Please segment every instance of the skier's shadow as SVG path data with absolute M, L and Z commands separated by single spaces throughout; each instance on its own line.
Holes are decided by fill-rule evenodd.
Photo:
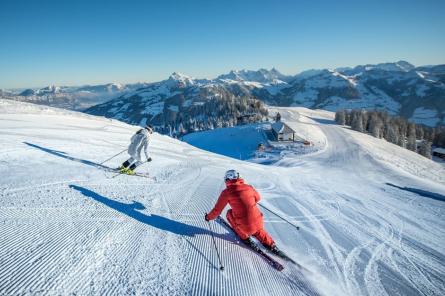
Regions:
M 87 160 L 73 157 L 66 154 L 66 152 L 51 149 L 39 146 L 39 145 L 34 144 L 27 142 L 22 142 L 25 144 L 29 146 L 40 150 L 53 155 L 66 159 L 77 162 L 94 167 L 103 169 L 108 170 L 113 169 L 111 168 L 103 165 Z
M 140 222 L 159 229 L 183 236 L 186 242 L 208 262 L 212 266 L 216 269 L 218 268 L 186 237 L 193 237 L 196 235 L 212 235 L 212 233 L 205 229 L 180 222 L 160 216 L 155 214 L 147 215 L 138 211 L 145 209 L 145 206 L 139 202 L 135 201 L 130 204 L 128 204 L 116 201 L 103 196 L 95 192 L 80 186 L 74 185 L 69 185 L 69 187 L 80 192 L 84 196 L 91 198 L 107 206 Z M 221 234 L 213 233 L 214 236 L 225 240 L 230 240 L 227 234 Z
M 111 208 L 136 220 L 143 223 L 159 229 L 183 236 L 193 237 L 196 235 L 211 235 L 211 231 L 199 227 L 180 222 L 154 214 L 147 215 L 139 211 L 146 209 L 142 203 L 135 201 L 129 204 L 113 200 L 103 196 L 95 192 L 80 186 L 74 185 L 69 185 L 69 187 L 80 192 L 84 196 L 91 198 Z M 214 236 L 224 239 L 228 239 L 229 238 L 225 235 L 214 233 Z

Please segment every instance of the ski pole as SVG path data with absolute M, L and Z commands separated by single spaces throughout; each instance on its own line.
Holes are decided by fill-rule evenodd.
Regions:
M 213 242 L 217 255 L 220 265 L 220 270 L 224 270 L 224 265 L 223 267 L 222 261 L 220 256 L 219 251 L 217 247 L 213 232 L 213 230 L 211 226 L 210 221 L 206 221 L 208 222 L 209 230 L 210 230 Z
M 294 227 L 298 230 L 301 228 L 290 222 L 276 213 L 264 206 L 258 203 L 259 206 L 263 208 L 272 213 L 286 222 Z
M 128 149 L 124 149 L 124 150 L 113 156 L 106 160 L 99 164 L 101 165 L 110 160 L 116 157 L 126 151 Z

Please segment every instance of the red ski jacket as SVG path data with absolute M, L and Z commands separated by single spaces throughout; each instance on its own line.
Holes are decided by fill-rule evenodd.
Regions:
M 222 211 L 228 203 L 232 209 L 232 213 L 236 223 L 242 231 L 248 234 L 253 234 L 262 229 L 263 227 L 263 216 L 262 214 L 256 205 L 260 199 L 260 195 L 252 186 L 245 184 L 243 179 L 239 179 L 235 180 L 230 180 L 226 182 L 226 189 L 222 191 L 215 206 L 207 216 L 210 221 L 220 215 Z

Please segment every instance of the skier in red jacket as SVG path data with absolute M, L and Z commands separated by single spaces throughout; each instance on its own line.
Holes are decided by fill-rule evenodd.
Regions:
M 265 230 L 263 224 L 263 215 L 256 205 L 260 199 L 260 195 L 251 185 L 245 184 L 243 179 L 240 177 L 238 172 L 234 170 L 228 170 L 225 175 L 226 189 L 222 191 L 215 206 L 210 213 L 205 215 L 205 220 L 209 221 L 217 218 L 228 203 L 231 208 L 226 215 L 228 221 L 233 229 L 242 240 L 248 244 L 254 243 L 249 236 L 253 236 L 259 241 L 268 249 L 274 252 L 278 250 L 273 239 Z

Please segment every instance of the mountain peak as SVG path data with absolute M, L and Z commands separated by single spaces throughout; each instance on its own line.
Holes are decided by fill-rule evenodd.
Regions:
M 192 79 L 192 78 L 179 72 L 173 72 L 170 76 L 169 78 L 176 80 Z
M 195 83 L 193 78 L 178 72 L 173 72 L 170 76 L 167 81 L 172 86 L 177 86 L 182 87 L 189 86 L 195 84 Z
M 395 62 L 388 62 L 384 63 L 374 64 L 359 65 L 352 68 L 348 67 L 334 69 L 337 71 L 344 74 L 351 75 L 356 75 L 368 71 L 372 71 L 379 70 L 377 71 L 398 72 L 408 72 L 416 68 L 415 66 L 404 60 L 402 60 Z
M 225 79 L 239 81 L 247 81 L 263 83 L 272 83 L 277 80 L 281 80 L 286 81 L 289 77 L 282 74 L 275 68 L 268 70 L 264 68 L 260 68 L 260 69 L 256 71 L 250 70 L 231 70 L 228 74 L 224 74 L 217 77 L 218 80 L 223 80 Z
M 61 87 L 53 85 L 49 85 L 49 86 L 42 88 L 36 91 L 36 94 L 41 95 L 56 94 L 61 92 Z
M 399 66 L 401 68 L 406 70 L 404 71 L 409 71 L 415 68 L 415 66 L 408 62 L 403 60 L 401 60 L 395 63 L 395 64 Z

